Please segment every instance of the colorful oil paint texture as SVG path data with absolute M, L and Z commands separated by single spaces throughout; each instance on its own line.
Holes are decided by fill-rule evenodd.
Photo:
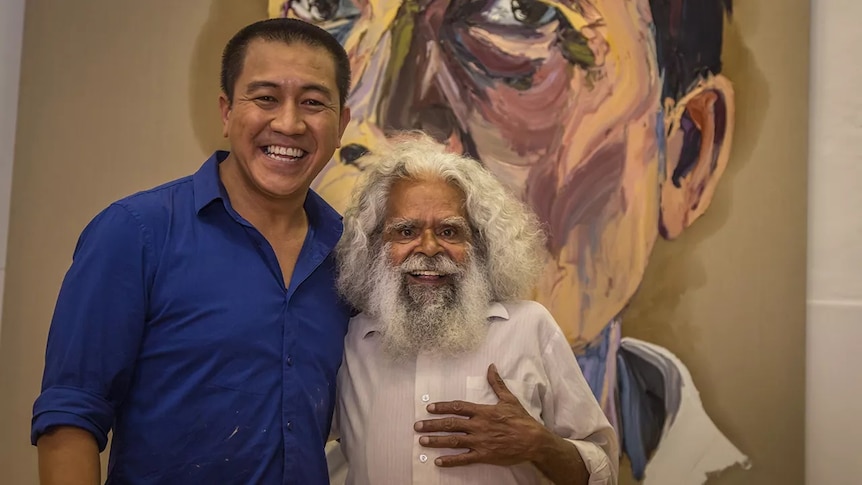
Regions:
M 420 128 L 448 144 L 449 149 L 474 156 L 535 210 L 549 228 L 549 258 L 544 275 L 531 296 L 549 308 L 565 333 L 591 387 L 618 432 L 635 478 L 649 484 L 701 484 L 709 473 L 749 461 L 715 426 L 703 409 L 695 384 L 684 364 L 665 348 L 622 336 L 626 306 L 638 289 L 657 237 L 673 239 L 705 212 L 728 162 L 733 132 L 734 94 L 731 84 L 721 73 L 722 28 L 731 17 L 730 0 L 272 0 L 269 16 L 292 16 L 313 22 L 331 31 L 349 52 L 354 79 L 348 102 L 353 114 L 340 151 L 316 180 L 314 188 L 340 211 L 365 163 L 361 155 L 376 148 L 389 132 Z

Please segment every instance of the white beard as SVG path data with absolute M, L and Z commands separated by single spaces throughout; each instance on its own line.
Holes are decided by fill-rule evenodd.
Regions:
M 392 267 L 389 263 L 389 246 L 385 245 L 376 259 L 368 278 L 377 283 L 372 286 L 368 312 L 382 323 L 383 350 L 393 361 L 403 361 L 424 352 L 452 355 L 472 349 L 479 345 L 485 337 L 487 329 L 487 312 L 490 301 L 490 289 L 481 265 L 470 251 L 466 263 L 462 268 L 447 257 L 439 255 L 433 258 L 417 255 L 411 256 L 399 267 Z M 432 270 L 450 274 L 451 281 L 441 286 L 433 287 L 407 283 L 407 274 L 418 269 Z

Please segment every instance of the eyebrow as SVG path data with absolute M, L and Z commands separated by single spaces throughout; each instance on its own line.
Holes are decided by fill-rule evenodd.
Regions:
M 399 231 L 405 229 L 414 229 L 420 225 L 420 221 L 409 219 L 396 219 L 388 223 L 384 228 L 384 232 Z M 466 233 L 470 233 L 470 227 L 465 218 L 460 216 L 454 216 L 440 220 L 440 225 L 458 228 Z
M 396 219 L 386 224 L 384 228 L 384 232 L 387 233 L 398 231 L 406 229 L 412 229 L 418 226 L 417 221 L 408 219 Z
M 267 88 L 272 89 L 276 89 L 280 87 L 277 83 L 270 81 L 266 81 L 262 80 L 260 81 L 253 81 L 249 83 L 246 87 L 246 92 L 251 92 L 259 89 L 263 89 Z
M 454 216 L 442 220 L 441 225 L 453 227 L 457 228 L 468 234 L 470 231 L 470 227 L 465 218 L 460 216 Z
M 247 84 L 246 89 L 246 93 L 252 92 L 261 89 L 280 89 L 281 85 L 275 82 L 266 80 L 256 80 L 258 81 L 253 81 Z M 318 92 L 324 95 L 328 98 L 333 98 L 333 91 L 329 88 L 321 84 L 315 83 L 308 83 L 301 86 L 301 90 L 304 92 L 313 91 Z

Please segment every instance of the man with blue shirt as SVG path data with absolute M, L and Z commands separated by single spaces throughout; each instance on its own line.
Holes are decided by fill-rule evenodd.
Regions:
M 333 154 L 350 117 L 345 101 L 350 81 L 349 63 L 343 48 L 325 31 L 297 20 L 275 19 L 255 23 L 238 32 L 226 46 L 222 62 L 220 108 L 230 152 L 216 151 L 195 174 L 119 200 L 97 215 L 83 231 L 59 295 L 48 339 L 42 392 L 34 404 L 31 440 L 38 446 L 41 483 L 100 484 L 99 452 L 106 447 L 108 431 L 114 431 L 107 484 L 328 484 L 324 448 L 334 404 L 335 378 L 342 356 L 349 309 L 340 302 L 334 288 L 332 250 L 342 233 L 341 216 L 308 187 Z

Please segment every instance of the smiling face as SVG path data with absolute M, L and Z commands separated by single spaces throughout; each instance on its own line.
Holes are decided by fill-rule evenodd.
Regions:
M 349 119 L 349 111 L 339 106 L 333 57 L 324 49 L 297 42 L 291 44 L 257 39 L 250 42 L 247 47 L 242 71 L 234 87 L 234 99 L 229 101 L 224 93 L 220 98 L 224 134 L 230 141 L 231 155 L 222 165 L 226 186 L 243 186 L 243 192 L 265 200 L 304 199 L 311 182 L 329 160 L 340 143 L 340 138 Z
M 393 183 L 387 200 L 380 253 L 366 277 L 372 281 L 369 312 L 379 318 L 384 328 L 383 347 L 387 354 L 396 359 L 413 356 L 422 351 L 446 353 L 456 353 L 471 349 L 481 342 L 485 334 L 485 316 L 490 298 L 490 291 L 486 268 L 472 251 L 472 239 L 465 207 L 465 195 L 459 188 L 439 178 L 401 179 Z

